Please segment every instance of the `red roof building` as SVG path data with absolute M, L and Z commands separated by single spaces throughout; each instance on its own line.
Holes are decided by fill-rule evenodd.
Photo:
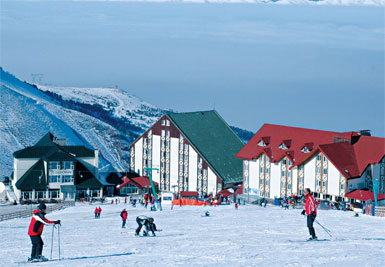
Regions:
M 325 199 L 342 199 L 346 193 L 356 189 L 370 189 L 372 184 L 372 173 L 379 178 L 380 193 L 384 193 L 385 187 L 384 169 L 385 139 L 377 137 L 368 136 L 368 132 L 333 132 L 269 124 L 265 124 L 235 156 L 244 160 L 244 192 L 247 192 L 249 187 L 259 190 L 261 196 L 273 198 L 287 196 L 293 194 L 302 194 L 304 188 L 310 188 L 319 197 Z

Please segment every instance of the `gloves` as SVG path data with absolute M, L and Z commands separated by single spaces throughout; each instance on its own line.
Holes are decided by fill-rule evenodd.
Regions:
M 61 222 L 62 221 L 59 220 L 55 221 L 54 225 L 55 224 L 61 224 Z
M 316 215 L 314 211 L 311 213 L 311 216 L 316 217 Z
M 301 213 L 301 215 L 305 215 L 305 211 L 304 209 Z

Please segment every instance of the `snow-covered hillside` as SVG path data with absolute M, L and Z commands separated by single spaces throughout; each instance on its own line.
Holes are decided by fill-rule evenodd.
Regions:
M 93 219 L 95 205 L 82 204 L 49 214 L 47 218 L 53 220 L 61 219 L 62 225 L 60 232 L 61 248 L 61 256 L 64 260 L 35 264 L 38 266 L 196 266 L 302 266 L 383 266 L 385 233 L 385 218 L 366 216 L 353 217 L 354 212 L 330 211 L 320 210 L 317 217 L 318 221 L 333 232 L 333 238 L 329 237 L 318 224 L 313 225 L 320 241 L 305 242 L 308 237 L 306 220 L 299 209 L 289 210 L 271 206 L 264 208 L 254 205 L 241 207 L 235 211 L 234 206 L 204 207 L 183 207 L 175 206 L 173 210 L 166 206 L 162 212 L 153 212 L 140 206 L 133 208 L 121 201 L 118 205 L 102 204 L 101 219 Z M 24 264 L 30 254 L 31 244 L 27 231 L 30 218 L 25 218 L 0 222 L 0 256 L 2 266 L 19 266 Z M 139 214 L 154 217 L 157 228 L 162 229 L 155 237 L 134 237 L 134 231 L 137 226 L 135 219 Z M 43 255 L 50 258 L 52 227 L 46 226 L 42 237 L 45 243 Z M 123 208 L 127 208 L 128 212 L 127 228 L 122 230 L 120 213 Z M 53 259 L 58 259 L 57 232 L 54 232 Z M 210 217 L 202 216 L 207 209 L 211 213 Z
M 44 87 L 41 92 L 35 87 L 18 79 L 1 69 L 0 115 L 0 175 L 11 175 L 13 164 L 13 152 L 26 146 L 34 145 L 43 135 L 50 131 L 59 138 L 66 138 L 68 145 L 80 144 L 99 149 L 104 158 L 120 170 L 127 170 L 129 159 L 128 148 L 131 142 L 150 125 L 157 120 L 163 111 L 132 96 L 123 91 L 116 89 L 103 89 Z M 94 115 L 94 110 L 85 113 L 75 108 L 80 106 L 86 108 L 95 107 L 100 109 Z M 104 109 L 105 115 L 103 120 L 97 117 Z M 58 94 L 53 95 L 46 92 L 53 92 Z M 58 99 L 51 96 L 59 96 Z

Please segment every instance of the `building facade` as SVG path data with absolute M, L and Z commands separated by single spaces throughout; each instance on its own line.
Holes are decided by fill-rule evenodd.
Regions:
M 219 115 L 216 111 L 205 111 L 203 112 L 177 113 L 165 114 L 130 146 L 130 170 L 145 176 L 149 175 L 149 168 L 156 167 L 159 171 L 151 170 L 153 180 L 159 183 L 159 191 L 178 193 L 185 191 L 197 192 L 200 197 L 210 194 L 214 195 L 228 185 L 242 183 L 242 160 L 235 158 L 235 154 L 242 148 L 244 144 Z
M 64 139 L 57 139 L 50 132 L 33 146 L 14 152 L 14 169 L 12 182 L 16 196 L 20 199 L 28 200 L 43 199 L 71 199 L 89 197 L 99 198 L 103 196 L 103 187 L 107 185 L 98 179 L 98 151 L 81 146 L 67 146 Z
M 243 160 L 243 189 L 246 194 L 250 189 L 258 190 L 260 196 L 270 198 L 297 195 L 302 195 L 304 188 L 309 188 L 314 192 L 315 196 L 324 199 L 338 201 L 345 200 L 345 194 L 357 189 L 366 189 L 371 190 L 373 177 L 379 179 L 379 192 L 384 194 L 385 188 L 384 168 L 385 158 L 385 139 L 369 136 L 367 132 L 347 132 L 343 133 L 308 129 L 269 124 L 265 124 L 243 148 L 237 153 L 237 157 Z

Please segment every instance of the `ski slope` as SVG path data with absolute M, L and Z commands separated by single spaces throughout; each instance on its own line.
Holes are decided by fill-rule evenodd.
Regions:
M 106 204 L 101 206 L 103 210 L 100 219 L 93 219 L 95 205 L 82 204 L 46 215 L 49 220 L 61 219 L 61 255 L 64 260 L 42 263 L 37 263 L 33 266 L 215 266 L 381 266 L 385 254 L 385 218 L 366 216 L 352 217 L 353 212 L 329 211 L 319 211 L 318 220 L 333 232 L 334 236 L 330 238 L 319 226 L 315 225 L 316 232 L 321 241 L 304 242 L 308 235 L 305 218 L 300 215 L 300 210 L 286 210 L 276 207 L 242 206 L 236 211 L 233 206 L 209 207 L 176 207 L 172 210 L 166 206 L 162 212 L 152 212 L 141 207 L 133 208 L 121 203 L 117 205 Z M 0 222 L 0 257 L 2 266 L 22 266 L 29 255 L 31 246 L 27 231 L 30 219 L 15 219 L 15 220 Z M 142 214 L 154 217 L 158 228 L 163 229 L 156 237 L 134 237 L 133 233 L 136 226 L 135 217 Z M 52 227 L 46 227 L 43 236 L 45 244 L 43 254 L 49 258 L 50 254 Z M 121 229 L 120 212 L 125 206 L 128 210 L 127 229 Z M 55 232 L 53 259 L 58 259 L 57 233 Z M 207 209 L 211 212 L 212 217 L 201 217 Z

